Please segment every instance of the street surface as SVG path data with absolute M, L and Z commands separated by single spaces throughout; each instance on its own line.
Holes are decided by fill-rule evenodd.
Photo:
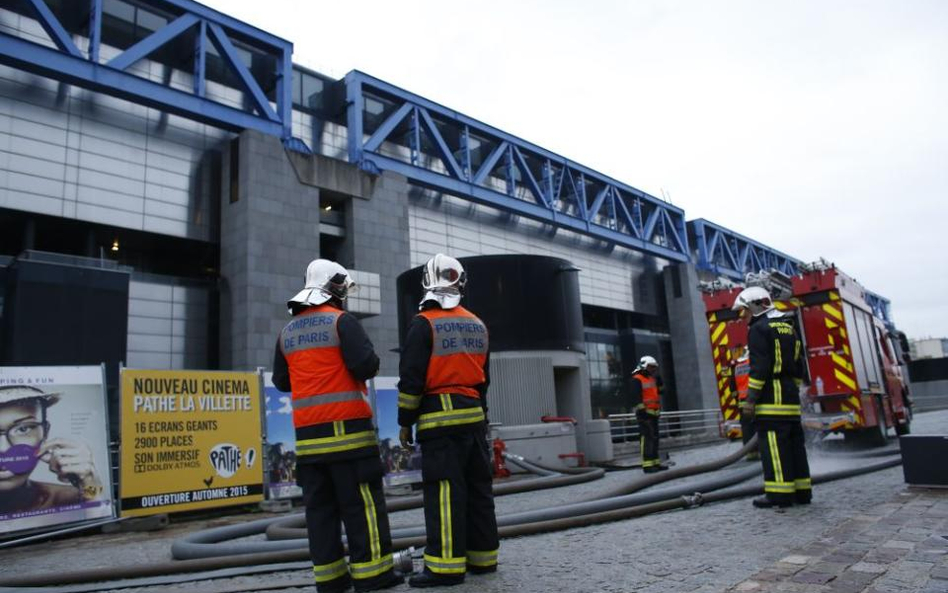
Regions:
M 940 536 L 948 535 L 948 490 L 908 489 L 904 483 L 901 466 L 864 476 L 815 486 L 813 505 L 779 511 L 753 509 L 749 498 L 571 530 L 502 540 L 498 573 L 469 577 L 463 585 L 451 589 L 456 593 L 547 593 L 551 591 L 664 593 L 744 591 L 813 593 L 818 592 L 859 593 L 948 592 L 948 540 Z M 81 536 L 2 551 L 1 575 L 170 561 L 170 541 L 194 530 L 271 516 L 258 513 L 176 523 L 164 531 Z M 208 581 L 122 589 L 127 592 L 187 591 L 228 592 L 287 586 L 283 591 L 312 591 L 310 571 L 304 568 Z M 642 475 L 639 470 L 609 472 L 604 479 L 573 487 L 511 495 L 497 498 L 497 514 L 547 507 L 582 498 Z M 679 466 L 710 460 L 736 450 L 738 444 L 725 443 L 671 453 L 671 457 Z M 948 434 L 948 410 L 918 414 L 912 427 L 915 434 Z M 818 446 L 809 448 L 814 474 L 847 465 L 871 463 L 879 458 L 841 460 L 838 455 L 824 455 Z M 392 527 L 419 525 L 423 520 L 421 509 L 392 514 Z M 840 443 L 832 442 L 825 448 L 838 452 Z M 409 591 L 407 583 L 390 591 Z

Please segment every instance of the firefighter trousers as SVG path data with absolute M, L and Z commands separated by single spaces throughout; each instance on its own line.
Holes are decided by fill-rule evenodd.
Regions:
M 803 429 L 798 419 L 775 421 L 758 419 L 756 424 L 760 454 L 764 475 L 764 488 L 767 498 L 775 502 L 796 502 L 805 503 L 810 501 L 812 497 L 811 482 Z
M 492 488 L 492 471 L 490 454 L 483 425 L 421 441 L 424 506 L 426 529 L 425 569 L 432 573 L 447 576 L 463 576 L 469 567 L 473 572 L 491 570 L 496 568 L 499 544 Z
M 358 589 L 368 588 L 388 582 L 394 578 L 391 537 L 382 485 L 382 466 L 378 455 L 359 459 L 321 463 L 300 463 L 297 467 L 297 480 L 302 489 L 310 551 L 317 590 L 338 590 L 353 581 Z M 349 554 L 348 565 L 345 558 L 341 527 L 344 522 Z
M 637 420 L 639 425 L 640 439 L 640 447 L 642 462 L 642 468 L 645 469 L 660 465 L 659 450 L 659 415 L 647 413 L 645 410 L 639 409 L 636 413 Z

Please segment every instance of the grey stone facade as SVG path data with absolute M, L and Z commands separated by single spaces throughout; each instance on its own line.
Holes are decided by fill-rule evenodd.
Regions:
M 347 163 L 317 155 L 309 156 L 286 151 L 278 139 L 247 131 L 238 138 L 237 195 L 231 191 L 231 144 L 224 152 L 221 217 L 221 368 L 271 367 L 275 337 L 286 321 L 285 301 L 302 288 L 306 264 L 319 256 L 320 195 L 323 190 L 345 199 L 347 233 L 339 261 L 348 268 L 380 275 L 381 314 L 362 321 L 382 360 L 381 375 L 397 374 L 398 356 L 392 351 L 398 344 L 396 277 L 409 268 L 407 181 L 397 174 L 370 175 Z
M 715 383 L 715 375 L 705 310 L 698 284 L 697 272 L 693 264 L 681 263 L 668 265 L 663 272 L 670 334 L 671 338 L 679 409 L 716 409 L 719 405 Z
M 378 175 L 369 174 L 348 163 L 318 155 L 307 156 L 297 153 L 287 153 L 296 171 L 300 183 L 346 198 L 345 206 L 347 235 L 338 259 L 344 265 L 351 269 L 378 274 L 381 309 L 380 315 L 363 318 L 362 322 L 381 359 L 380 375 L 397 376 L 398 356 L 393 350 L 399 345 L 396 282 L 398 275 L 410 268 L 408 212 L 408 183 L 403 176 L 389 172 Z
M 277 335 L 287 319 L 285 302 L 301 288 L 307 263 L 319 256 L 319 190 L 315 187 L 300 184 L 279 139 L 246 130 L 237 141 L 239 172 L 234 179 L 230 170 L 232 144 L 225 150 L 221 212 L 221 368 L 250 369 L 260 366 L 270 367 Z M 236 181 L 236 193 L 231 190 L 231 180 Z

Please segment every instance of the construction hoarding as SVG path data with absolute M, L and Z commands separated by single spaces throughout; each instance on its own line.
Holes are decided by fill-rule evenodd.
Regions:
M 260 458 L 262 440 L 261 379 L 258 373 L 241 372 L 152 370 L 123 369 L 121 378 L 122 434 L 120 473 L 121 516 L 137 516 L 257 502 L 263 499 L 263 464 Z

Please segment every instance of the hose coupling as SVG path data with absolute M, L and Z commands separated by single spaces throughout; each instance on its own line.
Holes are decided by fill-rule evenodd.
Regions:
M 413 546 L 403 550 L 393 552 L 393 562 L 395 570 L 403 574 L 409 574 L 414 571 L 413 556 L 415 549 Z
M 691 495 L 683 495 L 682 499 L 685 505 L 685 508 L 689 509 L 698 507 L 702 505 L 704 501 L 702 494 L 700 492 L 696 492 Z

